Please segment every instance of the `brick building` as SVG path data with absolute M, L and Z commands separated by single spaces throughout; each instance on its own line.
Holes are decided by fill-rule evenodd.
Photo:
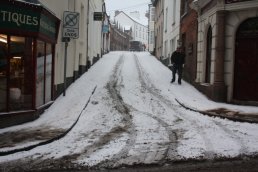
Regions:
M 111 24 L 110 35 L 110 51 L 129 51 L 129 42 L 132 38 L 131 33 L 132 35 L 132 31 L 131 28 L 126 30 L 126 29 L 120 27 L 118 26 L 120 25 L 112 23 L 114 24 Z

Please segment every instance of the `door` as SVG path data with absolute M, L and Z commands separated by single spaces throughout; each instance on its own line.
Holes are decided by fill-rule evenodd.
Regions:
M 258 101 L 258 39 L 247 38 L 245 39 L 241 39 L 237 40 L 236 47 L 235 71 L 234 95 L 234 99 L 238 100 L 249 101 Z

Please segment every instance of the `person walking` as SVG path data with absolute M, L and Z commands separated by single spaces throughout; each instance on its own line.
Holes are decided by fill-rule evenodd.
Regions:
M 185 55 L 181 47 L 177 47 L 177 50 L 176 51 L 172 53 L 171 57 L 172 69 L 172 78 L 171 83 L 175 82 L 176 72 L 178 73 L 178 84 L 182 85 L 181 84 L 181 82 L 183 70 L 183 66 L 185 62 Z

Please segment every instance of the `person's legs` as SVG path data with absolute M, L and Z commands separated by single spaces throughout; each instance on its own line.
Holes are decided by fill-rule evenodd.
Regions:
M 172 84 L 175 80 L 176 68 L 174 65 L 172 68 L 172 78 L 171 82 Z
M 183 70 L 182 66 L 178 66 L 178 83 L 181 84 L 182 74 Z

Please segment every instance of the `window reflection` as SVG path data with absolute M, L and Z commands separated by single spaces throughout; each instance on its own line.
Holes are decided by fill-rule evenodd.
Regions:
M 45 78 L 44 78 L 45 56 L 45 43 L 41 41 L 37 41 L 37 65 L 36 86 L 36 106 L 38 107 L 44 104 L 44 82 Z
M 7 36 L 5 35 L 0 34 L 0 112 L 6 111 L 7 103 L 6 105 L 7 95 L 7 56 L 8 58 L 7 51 Z
M 32 43 L 33 42 L 32 38 L 29 38 L 12 36 L 10 38 L 10 57 L 9 61 L 10 65 L 9 70 L 10 75 L 9 76 L 9 109 L 10 111 L 21 110 L 31 109 L 32 107 L 32 93 L 33 83 L 32 85 L 33 77 L 33 72 Z
M 51 90 L 52 82 L 52 48 L 51 44 L 47 44 L 46 49 L 46 75 L 45 73 L 46 79 L 46 83 L 45 98 L 46 103 L 50 101 L 51 101 L 51 92 L 52 88 Z

